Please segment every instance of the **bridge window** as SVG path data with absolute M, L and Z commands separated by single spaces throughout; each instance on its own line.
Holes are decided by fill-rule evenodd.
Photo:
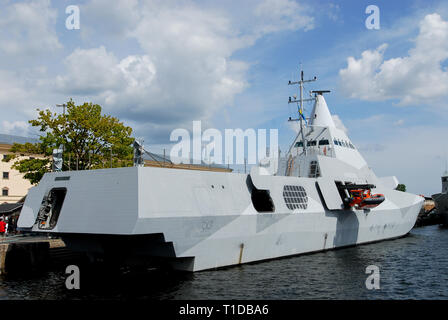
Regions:
M 298 141 L 297 143 L 296 141 L 295 147 L 303 147 L 303 142 L 302 141 Z
M 307 205 L 308 199 L 307 194 L 305 190 L 302 186 L 292 185 L 285 185 L 283 189 L 283 197 L 286 205 L 290 210 L 299 209 L 307 209 Z
M 314 140 L 310 141 L 308 141 L 307 144 L 307 146 L 316 146 L 316 141 Z
M 326 139 L 321 140 L 319 142 L 319 146 L 324 145 L 329 145 L 329 141 Z

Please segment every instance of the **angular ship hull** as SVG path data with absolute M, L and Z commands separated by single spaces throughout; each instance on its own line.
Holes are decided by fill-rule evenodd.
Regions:
M 335 184 L 326 178 L 308 178 L 281 176 L 263 177 L 270 186 L 269 192 L 274 206 L 274 212 L 259 212 L 254 208 L 259 205 L 251 195 L 257 187 L 252 184 L 258 180 L 246 174 L 195 171 L 149 167 L 92 170 L 46 174 L 38 186 L 30 190 L 20 216 L 19 226 L 24 230 L 59 234 L 69 247 L 92 255 L 142 260 L 161 257 L 175 269 L 190 271 L 195 271 L 342 247 L 400 237 L 408 233 L 413 227 L 422 204 L 422 198 L 411 194 L 379 187 L 375 190 L 383 193 L 387 199 L 376 208 L 368 210 L 327 210 L 323 194 L 316 185 Z M 52 229 L 42 229 L 36 222 L 43 198 L 52 189 L 67 190 Z M 302 186 L 307 196 L 306 209 L 298 208 L 292 210 L 286 206 L 283 193 L 285 186 Z

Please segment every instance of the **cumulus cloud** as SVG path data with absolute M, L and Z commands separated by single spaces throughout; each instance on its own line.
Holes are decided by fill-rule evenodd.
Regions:
M 12 121 L 2 120 L 0 128 L 1 128 L 1 132 L 8 134 L 18 135 L 23 136 L 28 136 L 29 132 L 29 124 L 24 121 Z
M 297 2 L 288 0 L 265 0 L 258 5 L 255 9 L 255 15 L 261 19 L 262 19 L 263 23 L 259 25 L 259 30 L 264 33 L 269 33 L 284 30 L 295 30 L 303 28 L 305 30 L 309 30 L 314 28 L 314 20 L 312 16 L 307 15 L 307 8 Z
M 448 22 L 443 20 L 439 14 L 434 13 L 425 16 L 419 26 L 419 33 L 415 41 L 415 46 L 409 51 L 407 56 L 384 60 L 384 53 L 387 48 L 387 44 L 383 44 L 376 49 L 364 51 L 359 59 L 352 57 L 347 58 L 347 67 L 339 71 L 342 89 L 348 95 L 353 98 L 372 101 L 391 99 L 398 99 L 401 105 L 405 105 L 435 101 L 448 95 L 448 72 L 442 65 L 448 57 Z
M 108 35 L 117 37 L 118 36 L 127 36 L 130 31 L 135 28 L 140 19 L 138 5 L 138 0 L 116 0 L 112 3 L 107 0 L 92 0 L 81 6 L 82 18 L 82 26 L 81 31 L 85 37 L 97 35 L 101 36 Z
M 49 0 L 37 0 L 30 2 L 7 2 L 0 14 L 0 57 L 5 57 L 12 63 L 19 56 L 35 58 L 0 67 L 0 84 L 7 89 L 0 92 L 0 109 L 9 113 L 11 119 L 26 115 L 26 120 L 35 116 L 35 108 L 45 108 L 72 98 L 77 102 L 91 101 L 102 105 L 107 112 L 119 117 L 139 130 L 139 135 L 168 138 L 171 130 L 178 127 L 191 127 L 191 120 L 201 119 L 205 125 L 217 111 L 232 106 L 236 96 L 249 87 L 247 72 L 251 66 L 249 62 L 235 58 L 235 53 L 241 49 L 250 48 L 259 39 L 267 34 L 282 31 L 308 30 L 313 28 L 313 19 L 308 8 L 292 0 L 279 0 L 249 1 L 241 5 L 237 12 L 225 4 L 205 4 L 187 0 L 173 2 L 152 0 L 143 2 L 119 0 L 113 4 L 103 0 L 94 0 L 81 5 L 81 30 L 70 34 L 70 45 L 63 46 L 56 32 L 57 14 L 58 9 L 52 8 Z M 109 37 L 120 37 L 124 44 L 118 49 Z M 51 60 L 56 51 L 59 60 Z M 12 126 L 5 124 L 5 131 Z
M 57 14 L 55 9 L 51 8 L 50 0 L 41 0 L 25 3 L 14 3 L 4 8 L 0 11 L 0 36 L 1 42 L 0 51 L 3 55 L 26 56 L 31 56 L 61 48 L 63 48 L 57 37 L 54 26 L 56 23 Z
M 107 52 L 104 46 L 92 49 L 77 49 L 65 59 L 66 70 L 65 75 L 56 77 L 56 84 L 58 88 L 64 92 L 82 95 L 97 94 L 109 90 L 118 90 L 123 83 L 119 67 L 118 66 L 118 60 L 113 53 Z
M 149 1 L 140 5 L 136 13 L 135 3 L 126 4 L 120 2 L 119 7 L 123 7 L 124 12 L 131 12 L 136 20 L 123 23 L 121 34 L 137 41 L 142 52 L 118 58 L 115 52 L 103 46 L 87 49 L 78 48 L 63 60 L 67 70 L 56 78 L 55 87 L 61 92 L 96 101 L 119 116 L 133 122 L 137 128 L 143 128 L 152 135 L 163 133 L 168 138 L 168 132 L 177 127 L 191 127 L 191 120 L 209 120 L 216 110 L 232 105 L 236 95 L 240 94 L 248 87 L 247 72 L 250 66 L 247 62 L 234 58 L 233 54 L 238 50 L 252 46 L 256 40 L 267 33 L 288 30 L 307 29 L 311 28 L 313 19 L 305 15 L 305 10 L 294 1 L 287 0 L 275 1 L 267 0 L 255 4 L 247 12 L 254 24 L 254 28 L 250 30 L 235 24 L 235 17 L 225 11 L 201 6 L 189 1 L 172 2 L 156 1 Z M 89 4 L 90 15 L 101 21 L 109 17 L 108 24 L 120 21 L 121 11 L 109 7 L 109 2 L 97 0 Z

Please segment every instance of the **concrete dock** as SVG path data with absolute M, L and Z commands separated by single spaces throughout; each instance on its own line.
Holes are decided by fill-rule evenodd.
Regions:
M 65 250 L 65 243 L 60 239 L 53 239 L 46 237 L 41 237 L 17 235 L 0 238 L 0 274 L 27 272 L 41 269 L 47 265 L 53 255 L 63 255 Z

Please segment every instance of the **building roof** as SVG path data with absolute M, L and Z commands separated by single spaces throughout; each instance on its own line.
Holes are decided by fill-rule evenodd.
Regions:
M 148 152 L 143 154 L 143 160 L 155 161 L 163 163 L 164 162 L 171 162 L 169 155 L 164 157 L 163 155 L 157 154 L 150 152 L 146 151 Z M 209 165 L 205 162 L 201 160 L 201 163 L 196 165 L 206 167 L 223 169 L 227 169 L 227 167 L 223 165 L 214 164 L 214 163 Z M 185 162 L 193 164 L 193 160 L 192 158 L 188 159 L 191 161 L 187 161 Z
M 36 143 L 40 140 L 33 138 L 20 136 L 4 134 L 0 134 L 0 144 L 6 144 L 11 145 L 15 143 L 21 143 L 19 144 L 30 143 Z
M 0 204 L 0 215 L 9 214 L 10 214 L 22 208 L 23 204 L 24 203 L 2 203 L 4 204 Z

